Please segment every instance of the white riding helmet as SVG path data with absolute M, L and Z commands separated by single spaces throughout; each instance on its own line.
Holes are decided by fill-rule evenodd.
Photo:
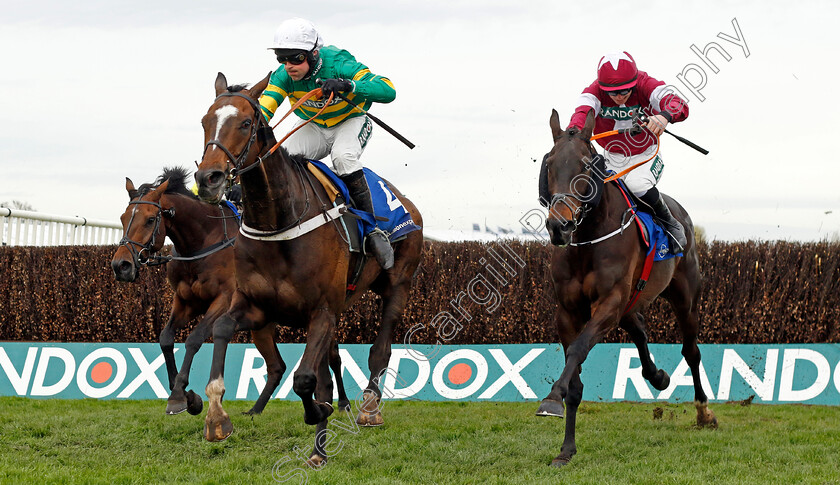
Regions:
M 283 22 L 276 30 L 274 36 L 274 44 L 267 49 L 287 49 L 311 51 L 323 46 L 323 41 L 320 37 L 314 26 L 310 21 L 300 18 L 293 18 Z

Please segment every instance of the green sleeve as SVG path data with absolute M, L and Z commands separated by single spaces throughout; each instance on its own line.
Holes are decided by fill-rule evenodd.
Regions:
M 340 77 L 352 80 L 356 84 L 353 93 L 369 101 L 383 103 L 388 103 L 394 100 L 396 96 L 396 92 L 392 82 L 388 78 L 378 75 L 372 73 L 368 67 L 349 56 L 349 58 L 344 60 L 337 66 L 337 73 Z
M 280 68 L 275 71 L 270 78 L 269 83 L 259 100 L 260 108 L 267 122 L 270 120 L 279 106 L 289 94 L 288 81 L 290 79 L 284 69 Z

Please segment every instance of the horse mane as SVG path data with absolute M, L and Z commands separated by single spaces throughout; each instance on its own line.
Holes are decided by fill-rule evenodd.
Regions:
M 187 180 L 191 175 L 188 170 L 182 167 L 164 167 L 163 173 L 152 183 L 145 183 L 140 186 L 137 191 L 139 196 L 146 195 L 167 180 L 169 180 L 169 184 L 164 194 L 180 194 L 195 199 L 199 199 L 190 189 L 187 185 Z
M 227 91 L 232 93 L 239 92 L 247 88 L 249 84 L 245 83 L 241 83 L 243 84 L 232 85 L 227 87 Z

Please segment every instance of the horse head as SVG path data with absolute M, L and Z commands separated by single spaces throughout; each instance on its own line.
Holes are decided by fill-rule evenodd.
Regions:
M 554 142 L 553 148 L 544 159 L 541 171 L 540 190 L 541 203 L 549 208 L 546 225 L 552 244 L 559 246 L 566 246 L 571 242 L 572 234 L 581 223 L 587 211 L 593 207 L 601 191 L 602 181 L 594 167 L 597 156 L 589 142 L 595 123 L 594 112 L 589 111 L 583 131 L 573 127 L 565 131 L 560 126 L 558 113 L 552 109 L 550 124 Z
M 219 73 L 215 82 L 216 98 L 201 121 L 205 139 L 205 149 L 195 177 L 199 188 L 199 197 L 206 202 L 216 203 L 220 202 L 228 185 L 232 183 L 237 175 L 253 167 L 261 151 L 266 147 L 271 131 L 261 112 L 260 107 L 257 101 L 269 82 L 270 74 L 254 86 L 248 89 L 242 85 L 228 86 L 224 75 Z
M 169 186 L 169 180 L 165 181 L 156 187 L 150 189 L 143 186 L 138 191 L 130 179 L 126 177 L 126 189 L 131 200 L 120 218 L 124 232 L 120 245 L 113 258 L 111 265 L 117 280 L 131 282 L 136 279 L 140 265 L 146 263 L 150 255 L 160 251 L 164 243 L 166 236 L 165 225 L 161 223 L 163 217 L 174 217 L 174 208 L 162 206 L 161 198 Z

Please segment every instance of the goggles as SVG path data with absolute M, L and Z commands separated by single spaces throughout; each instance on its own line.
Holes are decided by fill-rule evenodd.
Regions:
M 288 63 L 294 65 L 299 65 L 307 60 L 307 56 L 305 52 L 299 52 L 295 54 L 287 55 L 277 54 L 277 61 L 281 64 Z
M 629 88 L 624 90 L 616 91 L 607 91 L 607 94 L 611 96 L 623 96 L 630 93 L 631 92 L 633 88 Z

